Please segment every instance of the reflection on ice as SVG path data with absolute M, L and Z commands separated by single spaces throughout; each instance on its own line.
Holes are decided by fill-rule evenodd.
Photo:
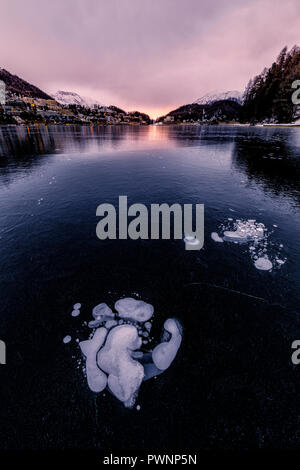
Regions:
M 178 320 L 171 318 L 165 321 L 162 342 L 152 349 L 147 345 L 154 339 L 149 337 L 152 326 L 153 306 L 143 301 L 130 298 L 119 299 L 115 304 L 116 314 L 104 303 L 97 305 L 93 310 L 94 320 L 90 321 L 88 326 L 94 329 L 94 333 L 90 339 L 78 343 L 86 359 L 86 374 L 89 387 L 92 391 L 98 393 L 106 388 L 127 407 L 133 407 L 142 381 L 158 375 L 168 368 L 175 359 L 182 340 L 182 328 Z

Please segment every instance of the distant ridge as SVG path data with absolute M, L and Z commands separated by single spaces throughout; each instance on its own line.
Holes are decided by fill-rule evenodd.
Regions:
M 242 101 L 243 93 L 239 91 L 235 90 L 232 91 L 215 91 L 208 93 L 194 101 L 193 104 L 197 104 L 202 105 L 207 104 L 211 104 L 217 101 L 225 100 L 229 100 L 234 101 L 242 105 Z
M 59 90 L 53 96 L 54 99 L 59 103 L 63 105 L 77 105 L 88 108 L 92 107 L 93 105 L 97 105 L 102 106 L 102 104 L 96 100 L 94 99 L 83 97 L 78 94 L 75 92 Z
M 48 99 L 52 99 L 51 96 L 41 90 L 37 87 L 31 84 L 17 76 L 12 74 L 6 70 L 0 67 L 0 79 L 5 83 L 6 87 L 6 92 L 10 95 L 15 94 L 19 96 L 24 96 L 34 98 Z

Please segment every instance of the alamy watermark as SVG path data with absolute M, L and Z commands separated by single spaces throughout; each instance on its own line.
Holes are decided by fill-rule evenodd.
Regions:
M 297 89 L 293 92 L 292 96 L 292 100 L 293 104 L 297 105 L 300 104 L 300 80 L 295 80 L 292 84 L 292 88 L 295 89 Z
M 4 82 L 0 80 L 0 105 L 5 105 L 6 99 L 6 87 Z
M 295 365 L 299 365 L 300 363 L 300 340 L 294 340 L 291 346 L 291 348 L 295 350 L 292 355 L 291 358 L 292 363 Z
M 0 365 L 5 365 L 6 363 L 6 345 L 4 341 L 0 340 Z
M 147 205 L 136 203 L 128 207 L 128 203 L 127 196 L 119 196 L 118 211 L 113 204 L 106 203 L 100 204 L 97 208 L 96 215 L 103 218 L 98 222 L 96 229 L 97 237 L 101 240 L 109 239 L 113 240 L 117 239 L 121 240 L 128 239 L 136 240 L 140 239 L 145 240 L 156 240 L 160 239 L 167 240 L 171 239 L 178 240 L 184 238 L 186 250 L 199 250 L 203 247 L 204 241 L 204 204 L 184 204 L 175 203 L 171 205 L 165 203 L 159 204 L 151 204 L 150 209 L 150 214 Z

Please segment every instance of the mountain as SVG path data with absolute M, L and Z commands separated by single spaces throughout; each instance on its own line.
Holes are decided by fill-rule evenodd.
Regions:
M 13 94 L 20 96 L 24 96 L 33 98 L 52 99 L 50 96 L 35 86 L 22 79 L 16 75 L 12 75 L 11 73 L 4 69 L 0 67 L 0 79 L 5 83 L 6 87 L 6 92 L 9 96 Z
M 101 105 L 97 100 L 92 99 L 83 97 L 76 93 L 75 92 L 65 91 L 60 90 L 56 92 L 53 96 L 54 99 L 59 103 L 63 105 L 78 105 L 87 108 L 91 108 L 94 104 L 102 106 Z
M 209 104 L 201 104 L 195 103 L 184 105 L 172 111 L 165 116 L 158 119 L 158 123 L 162 121 L 167 123 L 174 122 L 194 122 L 213 123 L 224 122 L 239 121 L 242 106 L 238 102 L 231 100 L 221 100 L 215 101 Z
M 217 101 L 229 100 L 234 101 L 242 105 L 242 101 L 243 93 L 242 93 L 238 91 L 234 90 L 232 91 L 221 92 L 219 91 L 214 91 L 206 94 L 200 98 L 193 102 L 193 104 L 205 105 L 206 104 L 211 104 Z

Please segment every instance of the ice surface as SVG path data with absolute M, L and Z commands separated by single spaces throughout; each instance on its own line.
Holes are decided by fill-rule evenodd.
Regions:
M 217 234 L 219 233 L 213 232 L 211 234 L 212 241 L 213 239 L 216 243 L 217 242 L 223 243 L 223 238 L 222 238 Z
M 257 269 L 262 270 L 267 270 L 267 271 L 272 269 L 273 267 L 272 262 L 267 258 L 269 257 L 261 257 L 256 260 L 255 260 L 254 264 Z
M 97 364 L 97 354 L 104 342 L 107 334 L 106 328 L 100 328 L 95 331 L 93 338 L 79 343 L 81 350 L 86 357 L 86 371 L 88 384 L 90 388 L 93 392 L 100 392 L 106 388 L 107 382 L 107 377 L 104 372 L 100 370 Z
M 131 356 L 131 352 L 141 347 L 141 340 L 138 336 L 137 329 L 132 325 L 123 325 L 113 328 L 109 334 L 105 346 L 98 352 L 97 361 L 100 368 L 108 374 L 108 387 L 114 395 L 128 407 L 133 407 L 137 393 L 144 377 L 144 370 L 142 366 L 139 362 L 134 360 Z
M 181 329 L 178 325 L 177 321 L 171 318 L 167 320 L 164 324 L 164 328 L 167 332 L 171 334 L 171 338 L 168 342 L 164 342 L 155 347 L 152 353 L 152 358 L 154 363 L 158 369 L 164 370 L 168 368 L 171 364 L 175 358 L 178 350 L 180 346 L 182 340 Z
M 115 304 L 115 308 L 121 318 L 128 318 L 140 322 L 145 322 L 151 318 L 154 312 L 153 306 L 141 300 L 137 300 L 132 298 L 124 298 L 119 300 Z

